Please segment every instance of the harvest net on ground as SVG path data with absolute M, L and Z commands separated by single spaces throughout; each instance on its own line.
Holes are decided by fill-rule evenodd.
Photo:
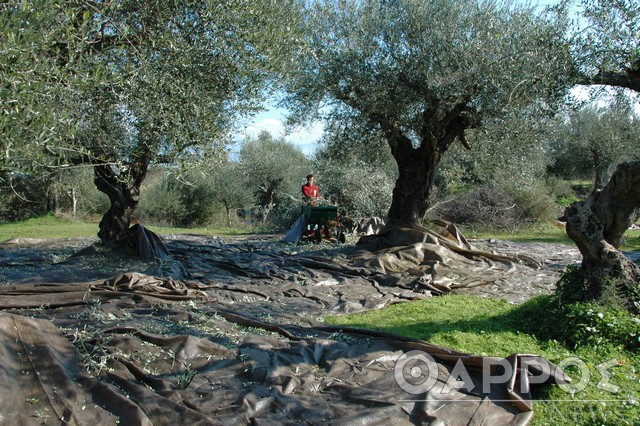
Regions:
M 512 244 L 485 241 L 471 244 L 452 226 L 443 222 L 433 230 L 416 227 L 385 227 L 378 234 L 362 237 L 357 245 L 289 245 L 276 238 L 227 239 L 192 235 L 176 235 L 148 240 L 154 260 L 146 262 L 112 252 L 93 240 L 15 240 L 0 245 L 0 349 L 1 423 L 24 424 L 54 423 L 103 425 L 226 424 L 448 424 L 526 424 L 532 416 L 530 396 L 519 384 L 531 374 L 518 353 L 507 359 L 513 368 L 508 379 L 483 390 L 481 366 L 490 358 L 467 354 L 392 334 L 327 326 L 321 320 L 328 315 L 360 312 L 450 292 L 468 293 L 520 302 L 534 294 L 548 293 L 557 281 L 564 266 L 577 260 L 577 250 L 561 246 Z M 409 350 L 427 354 L 438 364 L 434 386 L 417 395 L 398 384 L 398 360 Z M 444 388 L 459 361 L 469 373 L 475 388 Z M 550 364 L 549 383 L 556 381 L 554 366 Z M 150 234 L 140 226 L 141 239 Z

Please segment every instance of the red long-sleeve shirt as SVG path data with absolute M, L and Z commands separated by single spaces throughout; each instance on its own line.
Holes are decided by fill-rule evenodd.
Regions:
M 307 183 L 302 186 L 302 192 L 305 197 L 315 199 L 320 197 L 320 194 L 316 185 L 312 183 Z

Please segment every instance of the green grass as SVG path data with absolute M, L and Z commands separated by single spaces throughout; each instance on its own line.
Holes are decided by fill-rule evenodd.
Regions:
M 68 218 L 57 217 L 50 215 L 42 217 L 30 219 L 23 221 L 4 224 L 0 224 L 0 242 L 16 238 L 36 238 L 40 239 L 59 238 L 92 237 L 96 237 L 99 230 L 98 223 L 85 222 Z M 147 227 L 158 234 L 173 234 L 190 233 L 206 235 L 226 236 L 241 235 L 251 233 L 247 229 L 227 228 L 222 227 L 210 228 L 176 228 L 153 226 Z
M 474 354 L 501 357 L 516 353 L 538 354 L 557 364 L 568 357 L 580 358 L 588 366 L 592 379 L 583 391 L 572 395 L 556 386 L 546 386 L 535 392 L 533 425 L 558 425 L 562 424 L 583 425 L 599 424 L 612 425 L 637 425 L 640 418 L 640 386 L 639 381 L 640 355 L 613 345 L 571 347 L 552 339 L 537 338 L 530 328 L 540 327 L 543 318 L 548 317 L 548 296 L 543 296 L 519 306 L 512 305 L 503 300 L 460 295 L 448 295 L 420 301 L 393 305 L 385 309 L 361 314 L 329 317 L 324 320 L 331 325 L 378 330 L 420 339 L 431 343 Z M 620 388 L 616 394 L 599 389 L 597 385 L 601 377 L 595 366 L 614 358 L 618 365 L 608 370 L 612 373 L 610 383 Z M 577 382 L 581 377 L 567 368 L 567 372 Z M 626 403 L 609 401 L 614 399 L 632 401 Z M 553 321 L 548 319 L 546 326 L 553 328 Z
M 519 229 L 514 232 L 509 232 L 505 230 L 493 230 L 463 229 L 462 232 L 465 237 L 473 239 L 488 239 L 492 238 L 517 242 L 525 242 L 542 243 L 559 244 L 574 245 L 573 241 L 567 236 L 566 231 L 562 228 L 551 225 L 544 225 L 523 229 Z
M 508 232 L 504 230 L 488 230 L 466 229 L 462 228 L 462 232 L 465 237 L 471 239 L 488 239 L 492 238 L 502 240 L 521 242 L 558 244 L 574 245 L 574 243 L 567 235 L 565 229 L 551 225 L 540 225 L 527 229 L 520 229 L 515 232 Z M 621 249 L 625 251 L 636 251 L 640 250 L 640 230 L 628 230 L 625 234 L 626 239 Z
M 98 223 L 87 223 L 51 216 L 46 216 L 22 221 L 4 224 L 0 224 L 0 242 L 15 238 L 37 238 L 41 239 L 56 238 L 69 238 L 91 236 L 96 236 L 98 229 Z
M 628 230 L 625 234 L 626 239 L 622 246 L 621 245 L 621 250 L 630 251 L 640 251 L 640 230 Z
M 581 191 L 585 192 L 589 192 L 593 190 L 594 184 L 593 180 L 586 180 L 582 179 L 584 180 L 569 180 L 567 181 L 570 185 L 572 189 Z

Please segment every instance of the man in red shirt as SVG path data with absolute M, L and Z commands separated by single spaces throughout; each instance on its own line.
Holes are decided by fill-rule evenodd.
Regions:
M 321 196 L 319 192 L 317 187 L 314 182 L 314 177 L 311 173 L 306 177 L 308 182 L 301 187 L 304 201 L 308 205 L 317 206 L 318 200 Z

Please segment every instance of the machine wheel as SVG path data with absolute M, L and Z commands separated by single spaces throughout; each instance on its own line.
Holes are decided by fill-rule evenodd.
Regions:
M 346 237 L 344 231 L 340 229 L 339 231 L 338 229 L 338 233 L 337 237 L 339 242 L 344 244 L 346 241 Z
M 314 242 L 316 243 L 320 243 L 322 240 L 322 231 L 320 227 L 317 227 L 319 228 L 315 230 L 314 237 Z

